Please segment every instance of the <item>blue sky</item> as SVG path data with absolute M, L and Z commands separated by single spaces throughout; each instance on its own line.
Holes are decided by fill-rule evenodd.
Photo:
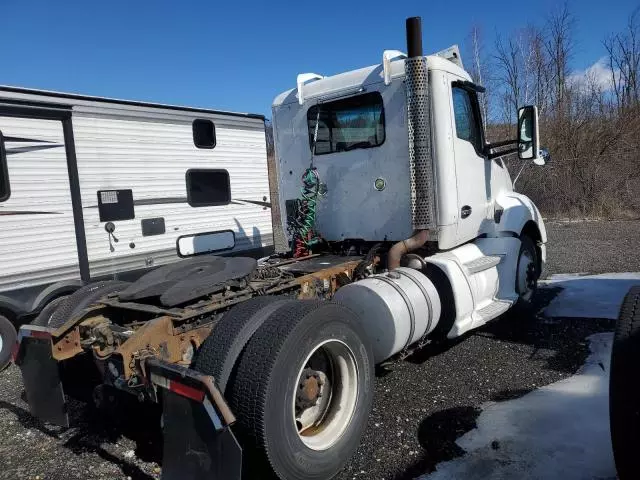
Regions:
M 561 5 L 562 1 L 546 0 L 527 2 L 503 0 L 478 3 L 470 0 L 439 2 L 416 1 L 357 2 L 327 0 L 290 2 L 224 1 L 111 0 L 106 2 L 38 0 L 0 0 L 0 43 L 1 49 L 0 84 L 39 88 L 111 97 L 270 114 L 270 102 L 280 92 L 293 87 L 298 73 L 311 71 L 327 75 L 378 63 L 384 49 L 405 49 L 404 20 L 407 16 L 422 15 L 425 52 L 434 52 L 455 43 L 464 43 L 472 24 L 480 25 L 489 42 L 497 30 L 506 32 L 529 23 L 542 23 L 546 14 Z M 608 33 L 622 29 L 630 12 L 640 4 L 637 0 L 575 0 L 569 4 L 576 18 L 575 35 L 577 46 L 573 61 L 575 70 L 586 69 L 605 54 L 601 41 Z

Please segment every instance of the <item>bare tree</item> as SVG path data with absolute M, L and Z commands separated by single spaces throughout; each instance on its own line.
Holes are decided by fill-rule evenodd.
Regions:
M 640 6 L 630 15 L 625 31 L 611 36 L 603 42 L 608 54 L 613 88 L 617 103 L 619 109 L 638 105 L 640 98 Z
M 556 113 L 561 116 L 567 115 L 567 106 L 565 101 L 565 95 L 567 87 L 567 78 L 569 74 L 569 63 L 573 54 L 574 46 L 573 33 L 575 21 L 573 16 L 570 11 L 567 2 L 560 9 L 554 12 L 548 17 L 546 26 L 548 33 L 545 44 L 550 63 L 554 86 L 554 99 L 556 106 Z
M 520 49 L 517 40 L 512 36 L 505 40 L 498 34 L 496 38 L 494 59 L 495 63 L 498 83 L 503 89 L 502 102 L 503 121 L 506 123 L 511 123 L 515 117 L 515 113 L 520 103 L 521 97 L 523 74 Z
M 538 105 L 540 114 L 543 118 L 547 112 L 549 106 L 552 81 L 552 75 L 550 67 L 550 61 L 545 48 L 545 39 L 540 29 L 531 26 L 531 33 L 529 38 L 531 55 L 531 75 L 533 78 L 533 102 Z
M 490 88 L 488 84 L 490 83 L 490 77 L 488 73 L 488 69 L 489 65 L 484 53 L 484 45 L 481 31 L 479 26 L 473 25 L 469 35 L 468 51 L 473 61 L 469 72 L 474 82 L 487 88 L 486 92 L 480 96 L 479 100 L 485 129 L 486 129 L 489 115 L 489 108 L 490 102 L 489 98 L 490 92 Z
M 502 89 L 502 106 L 504 121 L 512 123 L 515 119 L 515 112 L 520 106 L 534 102 L 543 95 L 546 89 L 541 87 L 548 76 L 548 63 L 543 51 L 543 39 L 539 30 L 531 25 L 512 33 L 505 39 L 498 34 L 495 43 L 495 52 L 493 56 L 496 75 L 496 82 Z
M 608 38 L 604 43 L 608 51 L 613 89 L 603 79 L 600 71 L 593 69 L 578 74 L 572 70 L 571 60 L 574 49 L 574 18 L 566 4 L 548 16 L 544 26 L 531 25 L 506 34 L 497 34 L 490 57 L 492 62 L 487 76 L 494 78 L 490 109 L 500 111 L 502 116 L 493 116 L 487 128 L 488 135 L 497 140 L 512 138 L 516 109 L 528 102 L 539 105 L 541 142 L 550 150 L 554 161 L 544 169 L 526 167 L 518 183 L 518 189 L 532 198 L 547 215 L 576 216 L 640 216 L 640 169 L 637 162 L 640 154 L 640 7 L 632 13 L 623 31 Z M 478 69 L 475 52 L 472 29 L 470 45 L 474 71 Z M 522 163 L 513 166 L 519 169 Z

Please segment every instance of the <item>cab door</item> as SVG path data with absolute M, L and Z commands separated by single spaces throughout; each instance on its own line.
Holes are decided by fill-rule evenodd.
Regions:
M 460 80 L 451 75 L 451 113 L 454 133 L 453 137 L 458 203 L 457 243 L 461 243 L 475 239 L 480 235 L 491 231 L 492 223 L 488 217 L 488 212 L 492 197 L 491 186 L 491 162 L 484 153 L 484 146 L 485 142 L 479 105 L 476 92 L 469 88 Z

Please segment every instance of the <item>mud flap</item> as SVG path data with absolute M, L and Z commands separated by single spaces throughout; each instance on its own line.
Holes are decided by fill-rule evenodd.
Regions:
M 47 328 L 30 325 L 24 325 L 20 330 L 14 355 L 14 361 L 20 368 L 31 414 L 40 420 L 65 427 L 69 427 L 69 421 L 65 397 L 60 377 L 59 364 L 52 356 L 52 350 L 51 335 Z
M 162 480 L 241 480 L 242 450 L 230 427 L 235 420 L 222 396 L 215 386 L 212 378 L 189 369 L 154 359 L 146 362 L 152 383 L 163 390 L 164 447 L 162 473 Z
M 194 480 L 198 479 L 223 480 L 237 480 L 241 479 L 242 451 L 229 427 L 216 430 L 203 404 L 168 391 L 164 393 L 163 403 L 164 433 L 164 446 L 162 480 Z

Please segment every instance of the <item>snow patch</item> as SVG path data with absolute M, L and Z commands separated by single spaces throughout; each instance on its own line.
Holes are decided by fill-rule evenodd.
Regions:
M 582 479 L 588 478 L 615 479 L 616 475 L 610 441 L 608 409 L 608 378 L 612 333 L 605 333 L 588 336 L 591 353 L 583 367 L 573 376 L 536 390 L 518 399 L 499 403 L 491 402 L 483 405 L 483 410 L 477 421 L 478 427 L 461 437 L 457 442 L 466 452 L 463 457 L 437 465 L 437 470 L 431 474 L 422 476 L 419 480 L 458 479 L 469 480 L 543 478 Z
M 568 274 L 553 275 L 547 280 L 540 282 L 542 286 L 562 287 L 563 289 L 543 311 L 543 315 L 549 317 L 598 318 L 616 319 L 624 297 L 631 286 L 640 284 L 640 273 L 610 273 L 598 275 L 584 275 Z

